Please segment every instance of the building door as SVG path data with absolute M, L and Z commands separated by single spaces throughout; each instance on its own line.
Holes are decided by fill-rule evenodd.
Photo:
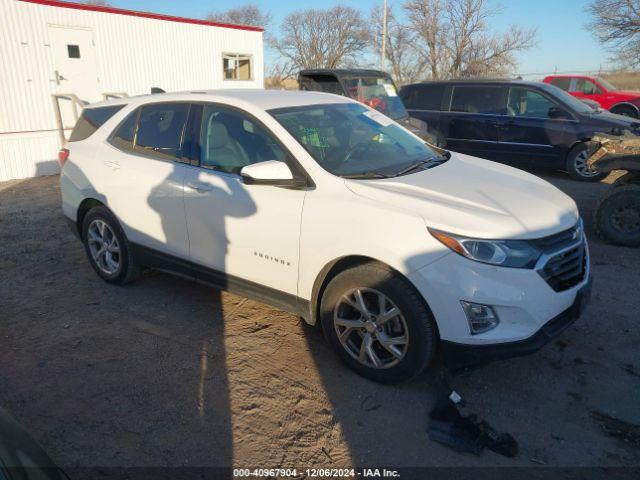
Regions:
M 51 77 L 54 83 L 54 92 L 62 94 L 74 94 L 82 100 L 92 102 L 101 100 L 101 92 L 98 73 L 96 50 L 93 40 L 93 32 L 89 29 L 69 27 L 53 26 L 49 25 L 49 35 L 53 61 L 53 71 Z M 69 101 L 60 100 L 64 126 L 68 128 L 74 126 L 75 118 Z

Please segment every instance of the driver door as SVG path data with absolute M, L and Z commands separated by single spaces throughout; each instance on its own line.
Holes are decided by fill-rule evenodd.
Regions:
M 254 291 L 266 288 L 297 296 L 300 224 L 305 191 L 264 185 L 246 185 L 238 172 L 244 165 L 270 160 L 286 161 L 287 153 L 269 130 L 248 114 L 237 109 L 215 104 L 205 104 L 198 107 L 202 108 L 200 133 L 191 167 L 186 175 L 184 196 L 190 247 L 190 257 L 199 278 L 217 283 L 225 282 L 229 287 L 250 285 Z

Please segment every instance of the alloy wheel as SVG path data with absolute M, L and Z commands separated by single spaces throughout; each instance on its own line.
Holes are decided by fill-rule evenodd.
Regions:
M 599 173 L 598 171 L 589 167 L 587 163 L 589 155 L 587 150 L 584 150 L 577 154 L 574 160 L 574 164 L 576 172 L 580 175 L 584 177 L 592 177 L 598 175 Z
M 107 223 L 99 219 L 92 221 L 87 230 L 87 241 L 93 260 L 100 270 L 109 275 L 113 275 L 118 272 L 121 266 L 120 247 L 116 236 L 112 229 Z
M 358 288 L 347 292 L 340 298 L 334 310 L 334 327 L 339 341 L 342 346 L 352 357 L 365 366 L 378 369 L 390 368 L 402 360 L 406 354 L 409 343 L 409 333 L 407 324 L 399 308 L 384 294 L 376 290 L 368 288 Z

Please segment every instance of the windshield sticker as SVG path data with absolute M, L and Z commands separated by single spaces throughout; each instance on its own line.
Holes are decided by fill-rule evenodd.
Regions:
M 396 90 L 394 86 L 390 84 L 384 84 L 384 88 L 387 93 L 388 96 L 393 97 L 397 96 L 397 94 Z
M 392 125 L 394 122 L 393 120 L 379 112 L 375 111 L 367 111 L 362 113 L 362 115 L 372 120 L 382 126 L 385 127 Z

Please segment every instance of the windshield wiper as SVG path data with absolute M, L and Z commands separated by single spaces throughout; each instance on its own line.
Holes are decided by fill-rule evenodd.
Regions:
M 401 176 L 428 164 L 434 163 L 434 161 L 432 160 L 420 160 L 397 172 L 392 175 L 394 177 Z
M 389 178 L 389 176 L 376 172 L 370 171 L 368 172 L 364 172 L 345 175 L 341 175 L 343 178 L 348 179 L 362 179 L 385 178 Z

